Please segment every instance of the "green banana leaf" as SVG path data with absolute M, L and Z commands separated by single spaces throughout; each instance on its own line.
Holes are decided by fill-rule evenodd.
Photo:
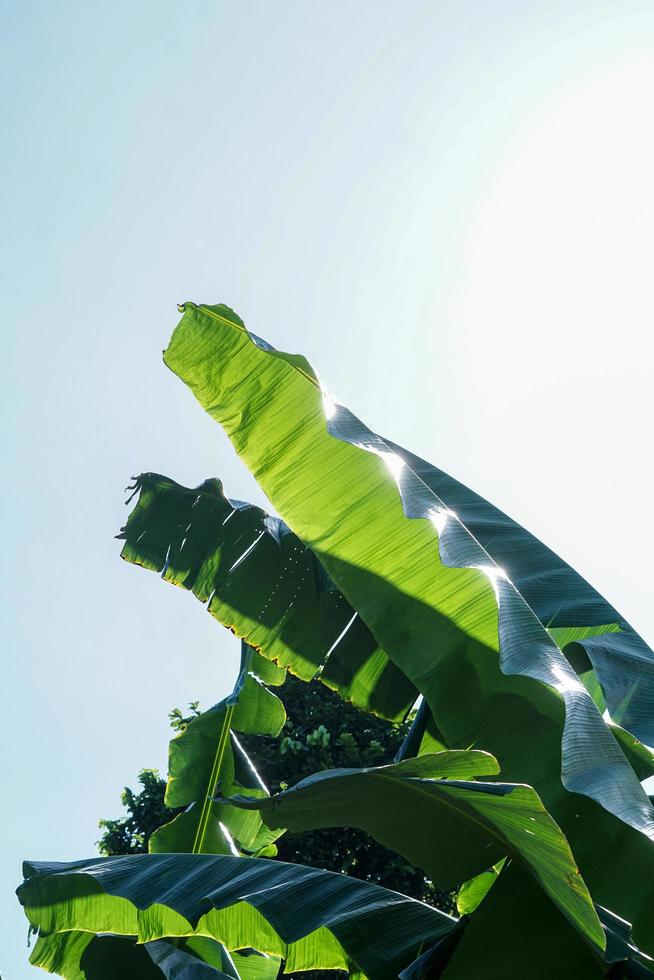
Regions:
M 280 835 L 263 828 L 260 816 L 214 800 L 216 793 L 242 793 L 249 797 L 263 798 L 269 794 L 234 732 L 275 736 L 282 728 L 286 718 L 283 703 L 263 684 L 282 684 L 286 673 L 242 642 L 241 666 L 234 690 L 224 701 L 196 718 L 170 744 L 169 779 L 164 800 L 171 809 L 186 807 L 185 811 L 152 834 L 149 847 L 152 852 L 240 853 L 239 848 L 261 851 Z M 279 969 L 280 958 L 258 955 L 242 958 L 243 974 L 239 973 L 227 951 L 217 942 L 199 936 L 185 942 L 190 952 L 162 941 L 139 944 L 130 939 L 87 932 L 66 932 L 40 936 L 30 961 L 62 976 L 73 978 L 156 977 L 184 980 L 229 976 L 238 980 L 273 980 Z
M 186 488 L 163 476 L 151 473 L 138 476 L 132 489 L 139 499 L 119 537 L 126 540 L 121 555 L 128 562 L 159 572 L 165 580 L 194 592 L 218 621 L 305 680 L 315 677 L 361 708 L 394 720 L 403 718 L 417 698 L 417 689 L 380 649 L 368 629 L 332 583 L 316 559 L 282 521 L 251 505 L 226 500 L 219 479 L 208 480 L 196 488 Z M 654 774 L 654 754 L 618 726 L 612 727 L 640 780 Z M 416 731 L 426 738 L 420 751 L 433 751 L 445 747 L 442 734 L 436 735 L 432 718 L 425 704 L 401 755 L 417 753 Z M 243 564 L 237 560 L 251 541 L 258 542 Z M 290 613 L 286 608 L 289 593 L 297 595 Z M 302 555 L 299 561 L 287 556 Z
M 279 957 L 272 957 L 250 949 L 230 953 L 220 944 L 209 938 L 201 936 L 196 936 L 176 941 L 176 945 L 182 949 L 225 973 L 236 980 L 275 980 L 279 971 L 281 961 Z
M 613 978 L 630 977 L 653 977 L 650 971 L 653 961 L 634 945 L 630 925 L 600 906 L 596 906 L 607 940 L 607 945 L 600 964 L 589 947 L 578 942 L 578 936 L 556 910 L 532 878 L 521 873 L 514 863 L 503 869 L 492 889 L 493 901 L 484 901 L 469 919 L 464 941 L 457 946 L 442 975 L 445 980 L 469 980 L 479 974 L 479 960 L 475 953 L 479 949 L 493 950 L 484 975 L 502 980 L 507 977 L 543 978 L 564 977 L 584 978 L 607 975 Z
M 654 653 L 607 600 L 567 563 L 534 536 L 497 508 L 446 473 L 386 439 L 390 450 L 398 455 L 459 519 L 513 583 L 558 645 L 571 658 L 580 655 L 568 645 L 573 643 L 585 651 L 589 664 L 582 663 L 582 671 L 591 665 L 602 689 L 603 699 L 600 710 L 609 709 L 614 732 L 641 779 L 652 774 L 652 754 L 627 736 L 625 729 L 646 745 L 654 745 Z
M 123 980 L 164 980 L 164 975 L 148 954 L 147 944 L 137 945 L 133 939 L 112 935 L 97 935 L 84 931 L 67 931 L 38 937 L 29 959 L 30 964 L 70 980 L 114 980 L 119 977 Z M 226 975 L 213 971 L 215 980 Z M 203 975 L 197 974 L 198 980 L 204 980 Z
M 598 912 L 607 937 L 607 961 L 624 965 L 622 970 L 615 969 L 616 976 L 633 977 L 654 977 L 654 959 L 645 954 L 635 946 L 632 934 L 631 924 L 614 915 L 611 911 L 598 906 Z
M 578 863 L 595 899 L 633 921 L 641 942 L 654 947 L 654 921 L 642 911 L 654 902 L 654 811 L 625 755 L 572 667 L 515 587 L 454 513 L 389 445 L 323 392 L 310 365 L 301 356 L 281 354 L 247 331 L 237 316 L 226 307 L 200 308 L 188 303 L 164 357 L 167 365 L 187 383 L 202 405 L 217 419 L 281 516 L 314 552 L 330 576 L 373 633 L 383 650 L 423 694 L 449 747 L 483 746 L 497 756 L 507 780 L 531 783 L 570 841 Z
M 602 949 L 605 945 L 604 934 L 587 889 L 574 860 L 567 841 L 531 786 L 474 781 L 469 777 L 498 772 L 496 762 L 485 753 L 453 751 L 368 769 L 331 770 L 310 776 L 291 789 L 264 800 L 232 799 L 233 803 L 246 809 L 256 808 L 268 826 L 297 832 L 328 827 L 354 826 L 365 831 L 390 849 L 400 853 L 442 887 L 453 887 L 481 872 L 508 855 L 533 877 L 584 938 Z
M 458 889 L 456 901 L 457 912 L 461 915 L 469 915 L 477 909 L 497 880 L 505 864 L 504 858 L 494 865 L 465 882 Z
M 152 962 L 156 965 L 167 980 L 240 980 L 236 969 L 226 972 L 200 960 L 196 957 L 164 940 L 158 940 L 144 945 Z
M 277 980 L 280 971 L 281 959 L 278 957 L 262 954 L 255 950 L 250 949 L 239 953 L 233 952 L 231 956 L 236 968 L 240 980 Z M 188 945 L 192 948 L 206 941 L 199 937 L 188 941 Z
M 185 980 L 276 980 L 281 959 L 257 954 L 245 956 L 234 953 L 230 955 L 218 942 L 198 936 L 188 940 L 176 940 L 179 947 L 163 940 L 140 944 L 132 938 L 77 931 L 68 931 L 39 937 L 30 957 L 31 964 L 70 980 L 122 980 Z
M 392 980 L 427 948 L 460 927 L 459 921 L 423 903 L 372 884 L 337 873 L 264 859 L 200 854 L 149 854 L 52 864 L 39 862 L 24 863 L 25 880 L 17 893 L 33 928 L 46 935 L 69 931 L 108 932 L 146 942 L 179 936 L 207 936 L 236 951 L 249 947 L 285 959 L 287 971 L 314 969 L 344 969 L 380 980 Z
M 386 439 L 385 444 L 404 461 L 416 475 L 459 519 L 514 584 L 544 626 L 548 627 L 585 627 L 624 623 L 618 612 L 573 568 L 527 530 L 483 498 L 438 468 Z
M 251 949 L 245 949 L 238 952 L 228 952 L 225 947 L 206 937 L 196 936 L 181 940 L 177 940 L 181 948 L 239 980 L 276 980 L 281 962 L 280 957 L 272 957 Z
M 136 478 L 133 490 L 139 498 L 118 538 L 126 540 L 120 556 L 127 561 L 160 573 L 164 580 L 194 592 L 215 618 L 268 657 L 307 681 L 318 675 L 322 682 L 362 708 L 397 722 L 405 716 L 419 695 L 415 687 L 388 658 L 360 618 L 328 577 L 312 552 L 277 518 L 271 517 L 258 507 L 226 499 L 220 480 L 211 479 L 190 490 L 159 474 L 146 473 Z
M 654 741 L 654 652 L 605 598 L 568 564 L 530 533 L 497 508 L 441 470 L 385 439 L 390 450 L 398 455 L 459 519 L 513 583 L 544 626 L 548 627 L 561 649 L 574 640 L 585 648 L 602 688 L 610 692 L 606 702 L 614 719 L 640 739 L 651 746 Z
M 591 667 L 599 682 L 605 703 L 612 719 L 648 746 L 654 746 L 654 654 L 641 638 L 631 631 L 621 631 L 569 640 L 565 649 L 571 659 L 578 658 L 579 670 Z
M 398 980 L 432 980 L 441 976 L 459 939 L 457 933 L 450 936 L 446 936 L 439 940 L 399 974 Z
M 282 730 L 286 716 L 282 702 L 260 680 L 262 673 L 270 684 L 283 683 L 285 672 L 267 661 L 243 642 L 239 676 L 232 694 L 213 708 L 194 718 L 184 730 L 169 743 L 169 775 L 164 802 L 170 809 L 187 808 L 150 837 L 149 850 L 153 852 L 234 853 L 243 850 L 253 852 L 271 844 L 277 835 L 262 832 L 260 816 L 243 811 L 215 800 L 217 793 L 226 796 L 241 792 L 248 797 L 259 799 L 268 795 L 268 791 L 238 740 L 236 732 L 275 736 Z
M 188 936 L 194 924 L 197 932 L 181 941 L 188 947 L 209 935 L 222 942 L 240 947 L 254 937 L 258 944 L 275 947 L 278 956 L 286 955 L 287 972 L 316 968 L 345 968 L 353 975 L 365 960 L 360 975 L 380 980 L 400 975 L 413 978 L 440 975 L 421 971 L 415 961 L 440 944 L 438 967 L 449 980 L 483 975 L 488 980 L 503 980 L 507 975 L 527 976 L 532 980 L 571 975 L 586 980 L 603 974 L 607 970 L 530 877 L 510 865 L 505 898 L 499 905 L 512 911 L 491 920 L 494 931 L 488 929 L 487 902 L 468 920 L 455 920 L 415 901 L 342 875 L 262 860 L 200 855 L 141 855 L 61 865 L 26 865 L 27 880 L 18 893 L 34 926 L 49 930 L 77 928 L 77 933 L 58 932 L 54 935 L 81 935 L 82 929 L 108 929 L 133 941 L 152 942 L 161 934 Z M 626 956 L 648 962 L 636 949 L 613 947 L 610 963 Z M 120 963 L 113 948 L 97 959 L 100 965 Z M 324 924 L 305 940 L 284 943 L 318 924 Z M 359 964 L 347 957 L 352 950 L 360 951 Z M 523 931 L 520 922 L 532 923 L 534 929 Z M 242 958 L 235 956 L 243 980 Z M 494 888 L 500 890 L 505 874 Z M 86 980 L 99 980 L 91 973 Z M 448 958 L 453 955 L 454 972 Z

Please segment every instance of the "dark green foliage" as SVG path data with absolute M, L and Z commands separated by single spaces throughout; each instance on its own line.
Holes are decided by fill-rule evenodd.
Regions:
M 160 825 L 169 821 L 174 813 L 163 805 L 163 799 L 166 782 L 155 769 L 143 769 L 139 774 L 138 780 L 142 788 L 138 793 L 127 787 L 122 791 L 121 800 L 127 812 L 127 816 L 116 819 L 100 819 L 99 825 L 103 833 L 98 845 L 101 854 L 106 856 L 135 854 L 147 852 L 149 837 Z
M 409 723 L 393 724 L 357 709 L 317 682 L 305 683 L 288 674 L 286 683 L 276 691 L 283 701 L 288 715 L 287 722 L 279 739 L 241 735 L 240 740 L 271 792 L 276 793 L 319 771 L 327 769 L 373 766 L 392 761 L 409 728 Z M 285 835 L 276 842 L 280 859 L 347 873 L 354 877 L 376 883 L 430 903 L 446 911 L 453 911 L 452 896 L 439 890 L 400 856 L 379 844 L 363 832 L 355 829 L 326 829 Z M 143 788 L 140 794 L 126 788 L 121 799 L 128 812 L 125 818 L 99 821 L 104 833 L 98 845 L 103 855 L 145 853 L 150 834 L 160 825 L 169 821 L 175 813 L 162 804 L 166 781 L 154 770 L 143 770 L 138 778 Z M 198 702 L 193 702 L 186 716 L 178 708 L 170 713 L 171 725 L 179 733 L 198 712 Z
M 188 708 L 188 714 L 185 716 L 179 708 L 173 708 L 169 714 L 170 726 L 175 732 L 180 733 L 184 731 L 192 720 L 201 714 L 199 707 L 199 701 L 194 701 L 189 703 Z
M 392 761 L 409 728 L 409 723 L 393 724 L 358 709 L 317 682 L 305 683 L 289 675 L 284 686 L 278 690 L 287 710 L 288 719 L 280 739 L 265 739 L 249 736 L 241 739 L 271 792 L 276 793 L 315 773 L 328 769 L 375 766 Z M 276 842 L 281 860 L 341 871 L 434 904 L 448 912 L 453 908 L 449 895 L 438 891 L 423 875 L 400 856 L 384 847 L 361 830 L 335 828 L 299 833 L 286 833 Z

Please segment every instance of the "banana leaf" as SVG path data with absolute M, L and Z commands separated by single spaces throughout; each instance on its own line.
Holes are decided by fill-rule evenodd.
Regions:
M 483 975 L 501 980 L 511 976 L 534 978 L 569 977 L 581 978 L 607 975 L 613 978 L 630 977 L 652 977 L 650 970 L 653 961 L 633 944 L 630 925 L 600 906 L 596 907 L 607 941 L 601 963 L 594 955 L 591 947 L 580 944 L 569 923 L 563 919 L 532 878 L 521 873 L 514 863 L 503 868 L 492 890 L 493 901 L 484 901 L 469 919 L 464 942 L 458 945 L 442 975 L 445 980 L 466 980 L 479 974 L 479 959 L 475 954 L 478 948 L 492 950 Z
M 209 964 L 163 940 L 157 940 L 144 945 L 148 955 L 167 980 L 240 980 L 235 968 L 228 973 Z
M 280 971 L 281 961 L 279 957 L 262 954 L 255 950 L 250 949 L 240 951 L 240 953 L 232 952 L 231 957 L 239 976 L 240 980 L 277 980 Z M 188 940 L 189 947 L 194 949 L 199 944 L 207 941 L 199 938 Z
M 204 937 L 176 941 L 177 946 L 163 940 L 140 944 L 130 937 L 75 931 L 67 931 L 39 937 L 30 957 L 31 964 L 70 980 L 133 980 L 239 980 L 276 980 L 281 959 L 257 954 L 247 956 L 231 955 L 218 943 Z
M 635 946 L 632 934 L 631 924 L 621 919 L 608 910 L 599 906 L 597 908 L 607 939 L 606 961 L 621 965 L 622 969 L 615 967 L 612 975 L 627 977 L 654 977 L 654 960 L 645 954 Z
M 232 799 L 233 803 L 246 809 L 256 808 L 268 826 L 298 832 L 329 827 L 357 826 L 389 848 L 399 853 L 443 887 L 453 887 L 479 873 L 508 855 L 537 880 L 546 893 L 586 940 L 602 949 L 606 943 L 600 922 L 565 837 L 530 786 L 476 781 L 470 776 L 498 773 L 497 763 L 484 752 L 453 752 L 424 756 L 391 765 L 365 769 L 328 770 L 306 778 L 291 789 L 264 800 Z
M 640 740 L 650 745 L 654 743 L 654 652 L 605 598 L 567 563 L 529 532 L 497 508 L 441 470 L 385 439 L 391 452 L 396 453 L 460 520 L 508 577 L 561 648 L 574 641 L 584 647 L 605 694 L 612 717 Z
M 126 561 L 161 573 L 164 580 L 193 592 L 220 623 L 304 680 L 318 679 L 358 706 L 395 722 L 404 718 L 419 694 L 414 686 L 388 658 L 360 618 L 327 575 L 313 553 L 278 519 L 251 505 L 226 499 L 220 480 L 208 479 L 192 490 L 158 474 L 148 473 L 138 476 L 132 489 L 139 498 L 118 538 L 125 540 L 121 555 Z
M 512 582 L 545 627 L 597 627 L 606 624 L 626 624 L 616 609 L 574 569 L 532 534 L 496 507 L 442 470 L 388 440 L 384 440 L 390 451 L 398 455 L 415 474 L 459 519 Z
M 421 691 L 449 747 L 482 746 L 498 758 L 506 780 L 532 784 L 567 836 L 594 898 L 633 922 L 640 939 L 654 947 L 654 921 L 642 911 L 654 902 L 654 811 L 623 751 L 569 662 L 513 584 L 455 514 L 398 453 L 322 390 L 313 369 L 303 357 L 280 353 L 247 331 L 237 316 L 227 308 L 187 306 L 164 357 L 168 366 L 185 381 L 203 406 L 217 419 L 283 519 L 314 553 L 392 661 Z
M 120 555 L 126 561 L 160 573 L 164 580 L 190 590 L 203 602 L 208 602 L 208 611 L 222 624 L 306 681 L 316 677 L 359 707 L 395 721 L 404 718 L 416 699 L 418 691 L 378 646 L 371 633 L 329 579 L 311 551 L 280 520 L 249 504 L 226 500 L 219 479 L 207 480 L 197 488 L 187 488 L 162 475 L 149 473 L 136 477 L 132 496 L 138 492 L 138 501 L 119 537 L 126 542 Z M 445 747 L 443 735 L 438 732 L 427 705 L 423 705 L 400 757 L 418 752 L 417 729 L 424 741 L 420 751 L 432 751 Z M 654 754 L 619 726 L 611 725 L 640 780 L 654 775 Z M 254 542 L 246 563 L 237 559 Z M 288 595 L 295 594 L 292 608 L 287 609 Z
M 599 975 L 599 956 L 607 964 L 622 963 L 624 975 L 651 968 L 654 962 L 633 944 L 630 925 L 600 906 L 596 911 L 565 838 L 530 787 L 460 780 L 476 774 L 492 775 L 497 770 L 484 752 L 447 752 L 368 770 L 331 770 L 305 779 L 294 788 L 262 802 L 233 801 L 247 808 L 257 805 L 268 825 L 298 831 L 330 826 L 356 825 L 424 870 L 435 880 L 456 882 L 502 852 L 513 861 L 509 873 L 504 858 L 460 889 L 457 904 L 460 914 L 476 913 L 483 900 L 486 904 L 473 930 L 464 936 L 456 973 L 464 977 L 480 973 L 479 950 L 493 948 L 501 934 L 511 952 L 493 974 L 487 966 L 485 975 L 503 977 L 508 971 L 534 979 L 556 975 L 551 957 L 539 957 L 544 922 L 548 922 L 548 944 L 555 943 L 562 964 L 575 975 Z M 559 916 L 554 915 L 521 879 L 525 870 L 590 946 L 583 952 Z M 417 977 L 443 953 L 439 945 L 406 972 L 406 977 Z M 508 875 L 512 888 L 492 889 L 503 872 Z M 512 948 L 512 934 L 521 937 Z
M 423 903 L 372 884 L 337 873 L 264 859 L 202 854 L 149 854 L 62 863 L 25 862 L 25 879 L 17 893 L 33 928 L 45 936 L 68 931 L 107 932 L 145 942 L 174 937 L 208 936 L 233 951 L 250 947 L 285 960 L 287 971 L 315 969 L 344 969 L 380 980 L 393 980 L 429 946 L 461 927 L 459 921 Z
M 133 939 L 109 934 L 98 935 L 85 931 L 69 931 L 39 936 L 29 959 L 30 964 L 70 980 L 114 980 L 119 977 L 123 980 L 164 980 L 164 975 L 148 954 L 147 944 L 137 945 Z M 226 975 L 214 972 L 214 980 Z M 198 959 L 198 966 L 204 966 Z M 199 973 L 198 980 L 204 980 Z
M 243 642 L 239 676 L 233 692 L 215 707 L 194 718 L 184 730 L 169 743 L 169 776 L 164 801 L 170 809 L 185 807 L 184 811 L 156 831 L 150 839 L 149 850 L 153 852 L 233 853 L 243 851 L 255 852 L 271 844 L 277 835 L 263 832 L 258 814 L 243 811 L 215 800 L 218 792 L 223 796 L 241 793 L 251 798 L 259 799 L 268 795 L 268 791 L 238 740 L 236 732 L 275 736 L 282 730 L 286 716 L 282 702 L 262 683 L 261 674 L 271 684 L 283 683 L 285 672 L 267 661 Z
M 446 936 L 439 940 L 399 974 L 398 980 L 432 980 L 441 976 L 460 937 L 456 933 L 451 936 Z
M 416 901 L 346 876 L 273 861 L 202 855 L 140 855 L 55 865 L 25 864 L 27 879 L 18 892 L 33 926 L 49 933 L 38 942 L 111 929 L 117 939 L 150 943 L 159 938 L 183 935 L 184 950 L 209 937 L 240 949 L 252 940 L 286 958 L 287 972 L 316 968 L 339 968 L 376 980 L 386 980 L 401 974 L 411 978 L 442 975 L 421 971 L 418 961 L 428 951 L 447 980 L 483 976 L 490 980 L 503 980 L 508 975 L 530 976 L 530 980 L 572 975 L 589 980 L 607 972 L 604 964 L 530 878 L 512 865 L 506 878 L 506 897 L 513 896 L 512 912 L 488 923 L 487 902 L 472 916 L 458 921 Z M 647 963 L 637 949 L 612 947 L 610 963 L 627 956 Z M 113 949 L 99 963 L 120 963 Z M 88 976 L 87 980 L 105 980 L 102 973 Z M 269 980 L 265 974 L 250 974 L 258 980 Z M 239 967 L 246 958 L 233 956 Z M 532 930 L 522 930 L 525 922 L 532 924 Z M 43 957 L 40 965 L 53 969 Z M 120 976 L 142 975 L 125 971 Z
M 475 911 L 487 895 L 499 876 L 505 864 L 504 858 L 495 864 L 462 884 L 457 891 L 456 904 L 458 915 L 468 915 Z
M 600 684 L 604 701 L 612 719 L 648 746 L 654 746 L 654 654 L 641 638 L 632 631 L 620 631 L 569 640 L 565 649 L 573 662 L 577 661 L 580 672 L 591 666 Z

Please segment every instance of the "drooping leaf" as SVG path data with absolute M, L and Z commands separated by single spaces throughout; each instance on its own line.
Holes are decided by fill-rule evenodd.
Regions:
M 146 942 L 178 936 L 202 935 L 213 938 L 231 950 L 249 947 L 285 959 L 287 971 L 314 969 L 357 969 L 376 980 L 392 980 L 428 946 L 458 927 L 457 920 L 425 904 L 367 882 L 331 872 L 281 862 L 219 855 L 149 854 L 57 864 L 25 862 L 25 880 L 17 892 L 32 926 L 47 934 L 69 930 L 112 933 Z
M 163 974 L 149 956 L 145 945 L 138 945 L 132 937 L 109 935 L 96 935 L 91 932 L 73 930 L 39 936 L 28 961 L 33 965 L 70 980 L 115 980 L 119 977 L 123 980 L 164 980 Z
M 631 631 L 622 631 L 571 640 L 565 648 L 573 657 L 579 648 L 586 654 L 601 687 L 605 702 L 612 719 L 646 745 L 654 747 L 654 654 L 641 638 Z
M 232 953 L 232 959 L 236 967 L 241 980 L 276 980 L 279 974 L 281 961 L 280 957 L 260 953 L 252 949 Z M 196 938 L 188 941 L 190 946 L 194 946 L 200 941 Z
M 567 563 L 529 532 L 491 504 L 441 470 L 387 440 L 389 448 L 407 462 L 413 471 L 458 517 L 497 564 L 503 570 L 562 649 L 572 642 L 577 642 L 585 648 L 601 686 L 609 691 L 609 710 L 613 719 L 643 742 L 651 745 L 654 740 L 654 653 L 607 600 Z
M 446 473 L 386 439 L 387 444 L 460 520 L 508 577 L 561 648 L 574 641 L 584 646 L 601 685 L 610 693 L 607 702 L 613 719 L 642 741 L 651 745 L 654 739 L 654 652 L 606 599 L 567 563 L 529 532 L 497 508 Z
M 140 944 L 132 937 L 97 935 L 89 932 L 69 931 L 40 936 L 37 941 L 30 957 L 31 964 L 70 980 L 145 980 L 242 980 L 276 980 L 281 959 L 256 953 L 249 955 L 230 954 L 215 940 L 200 936 L 176 941 L 177 946 L 163 940 Z
M 401 720 L 419 695 L 415 687 L 383 652 L 368 629 L 325 572 L 313 553 L 280 521 L 254 506 L 226 499 L 219 479 L 207 480 L 195 489 L 186 488 L 165 477 L 149 473 L 137 477 L 134 488 L 139 499 L 119 537 L 125 540 L 121 555 L 126 561 L 159 572 L 165 580 L 193 592 L 215 618 L 270 658 L 307 681 L 318 675 L 321 681 L 361 708 L 394 720 Z
M 164 940 L 157 940 L 145 944 L 145 948 L 152 961 L 167 980 L 240 980 L 235 970 L 228 973 L 205 962 Z
M 489 502 L 442 470 L 389 440 L 384 440 L 390 451 L 398 455 L 412 471 L 458 518 L 513 583 L 545 627 L 595 626 L 622 622 L 620 615 L 580 574 L 531 533 Z
M 398 980 L 432 980 L 441 976 L 454 949 L 461 937 L 465 922 L 461 920 L 459 930 L 440 939 L 400 973 Z
M 632 935 L 631 924 L 620 918 L 607 909 L 598 906 L 598 913 L 607 937 L 607 945 L 605 957 L 607 962 L 623 965 L 623 971 L 614 968 L 612 975 L 628 977 L 654 977 L 654 959 L 645 954 L 635 946 Z
M 497 756 L 507 779 L 532 783 L 571 841 L 575 856 L 594 896 L 647 931 L 649 944 L 654 944 L 654 923 L 643 919 L 642 909 L 654 900 L 653 858 L 654 810 L 619 745 L 566 658 L 515 587 L 455 514 L 396 451 L 322 391 L 312 368 L 301 356 L 281 354 L 247 331 L 237 316 L 226 307 L 187 307 L 165 355 L 166 364 L 188 384 L 202 405 L 220 422 L 278 512 L 311 549 L 391 659 L 422 692 L 449 747 L 483 746 Z M 604 841 L 601 858 L 596 849 L 597 839 Z
M 472 752 L 446 752 L 370 769 L 326 771 L 309 777 L 291 789 L 262 801 L 234 800 L 237 805 L 258 810 L 270 828 L 285 828 L 294 832 L 329 827 L 354 826 L 364 830 L 387 847 L 400 853 L 441 885 L 454 887 L 509 855 L 538 881 L 548 896 L 587 940 L 603 949 L 604 935 L 590 896 L 574 860 L 567 841 L 531 786 L 473 781 L 469 777 L 498 770 L 486 753 Z

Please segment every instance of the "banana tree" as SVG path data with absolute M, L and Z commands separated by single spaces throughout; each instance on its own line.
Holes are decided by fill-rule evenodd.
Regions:
M 325 682 L 320 663 L 329 664 L 342 619 L 352 619 L 351 611 L 324 633 L 321 647 L 317 649 L 320 628 L 330 621 L 319 609 L 320 597 L 326 594 L 335 606 L 336 586 L 315 569 L 311 554 L 280 520 L 268 517 L 259 509 L 239 503 L 236 511 L 224 496 L 217 480 L 190 490 L 155 474 L 144 474 L 135 481 L 140 498 L 120 536 L 126 540 L 122 555 L 127 560 L 159 571 L 164 579 L 191 590 L 201 599 L 208 600 L 209 611 L 220 621 L 259 645 L 268 657 L 283 657 L 304 671 L 306 662 L 304 640 L 308 636 L 313 644 L 311 656 L 312 669 Z M 301 571 L 287 583 L 303 616 L 293 610 L 283 619 L 287 596 L 282 595 L 277 609 L 267 596 L 277 588 L 285 566 L 294 570 L 300 564 Z M 642 778 L 651 773 L 651 754 L 640 745 L 641 753 L 635 752 L 633 740 L 623 743 Z M 259 616 L 248 604 L 254 583 L 258 583 L 258 605 L 273 609 L 264 631 Z M 443 746 L 427 731 L 417 743 L 424 751 Z M 350 675 L 340 670 L 341 693 L 356 691 Z M 207 536 L 205 528 L 208 515 L 211 527 L 220 527 L 220 538 Z M 441 884 L 452 884 L 456 878 L 444 878 L 437 868 L 430 871 Z M 352 807 L 349 823 L 362 827 L 356 807 Z M 390 842 L 383 836 L 376 835 L 384 843 L 402 852 L 401 841 Z M 405 829 L 407 841 L 415 841 L 416 830 Z M 509 925 L 509 917 L 502 916 L 502 929 Z M 423 854 L 423 860 L 413 862 L 428 870 Z M 311 812 L 315 821 L 319 811 L 314 807 Z M 275 624 L 283 620 L 284 631 Z M 500 927 L 492 925 L 496 937 Z M 280 542 L 287 542 L 286 554 Z M 245 551 L 247 560 L 238 560 Z M 406 813 L 416 813 L 412 805 Z M 432 818 L 424 826 L 433 827 Z M 533 941 L 528 953 L 533 957 Z M 198 512 L 198 523 L 192 516 Z M 370 700 L 364 702 L 370 711 Z M 360 669 L 356 661 L 352 669 Z
M 472 533 L 500 516 L 468 497 L 471 531 L 453 507 L 461 504 L 437 473 L 372 432 L 321 388 L 315 372 L 303 357 L 280 353 L 247 331 L 238 317 L 225 307 L 187 307 L 163 358 L 219 422 L 279 513 L 316 556 L 393 663 L 412 680 L 426 700 L 445 743 L 451 748 L 478 744 L 498 757 L 504 778 L 533 784 L 570 839 L 579 865 L 598 901 L 637 921 L 643 940 L 654 941 L 654 923 L 642 913 L 654 896 L 645 868 L 653 865 L 654 810 L 623 747 L 630 743 L 634 755 L 643 749 L 632 734 L 617 737 L 549 630 L 565 628 L 598 633 L 601 627 L 625 627 L 608 604 L 589 599 L 590 588 L 563 563 L 545 556 L 531 536 L 519 535 L 511 521 L 499 557 L 506 563 L 507 552 L 529 556 L 507 571 Z M 536 614 L 517 586 L 537 588 L 539 573 L 541 590 L 549 595 Z M 608 853 L 620 852 L 620 867 L 598 855 L 597 839 Z M 491 529 L 485 544 L 501 537 Z
M 247 330 L 231 309 L 186 304 L 164 360 L 220 423 L 282 517 L 226 498 L 217 479 L 190 490 L 154 473 L 137 478 L 138 501 L 123 532 L 123 557 L 194 593 L 217 619 L 249 644 L 236 693 L 171 745 L 168 805 L 190 807 L 154 837 L 152 851 L 191 850 L 61 865 L 28 865 L 19 896 L 39 937 L 32 961 L 70 977 L 110 976 L 114 956 L 170 976 L 269 970 L 282 958 L 288 971 L 340 967 L 354 976 L 415 978 L 523 975 L 640 976 L 648 973 L 654 948 L 653 881 L 654 811 L 640 781 L 652 773 L 653 654 L 617 612 L 578 574 L 515 522 L 441 471 L 375 434 L 325 391 L 305 358 L 276 351 Z M 315 677 L 364 709 L 396 721 L 423 699 L 400 762 L 371 770 L 320 773 L 278 797 L 270 799 L 240 754 L 237 733 L 256 697 L 266 706 L 253 715 L 268 731 L 280 722 L 265 683 L 281 679 L 280 667 L 304 679 Z M 326 826 L 359 826 L 439 881 L 459 888 L 458 918 L 354 879 L 269 860 L 280 832 Z

